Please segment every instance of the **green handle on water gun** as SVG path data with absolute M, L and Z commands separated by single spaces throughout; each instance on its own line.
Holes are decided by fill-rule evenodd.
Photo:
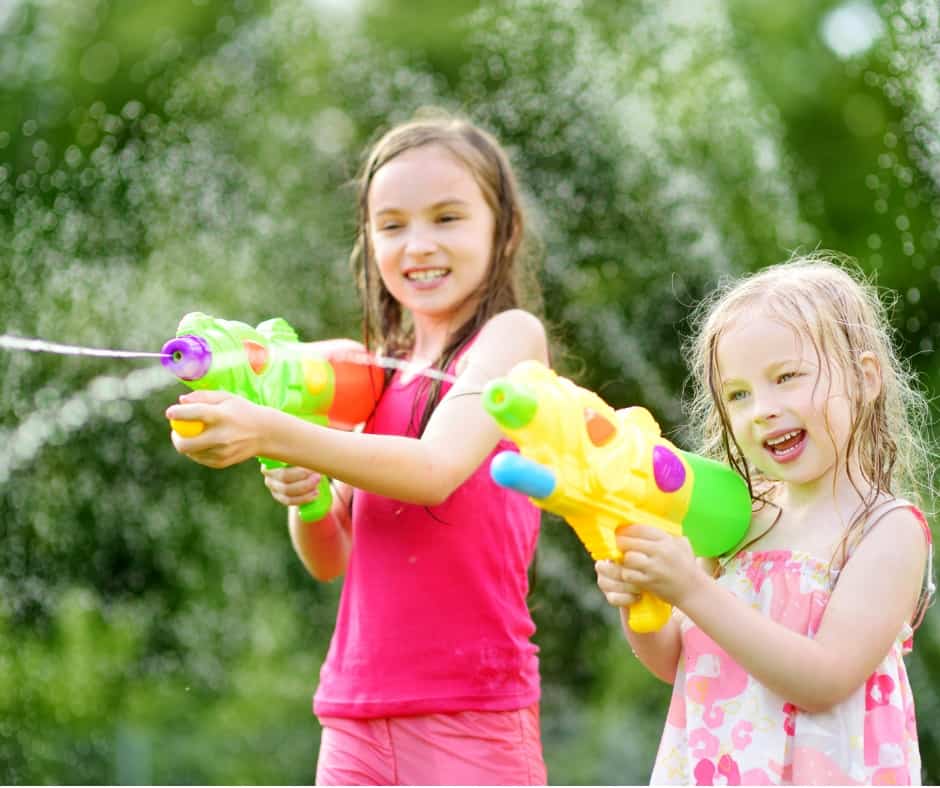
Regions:
M 366 420 L 371 414 L 382 392 L 385 373 L 351 340 L 320 342 L 312 348 L 301 344 L 294 329 L 283 318 L 272 318 L 253 328 L 245 323 L 219 319 L 195 311 L 184 316 L 179 325 L 176 338 L 164 344 L 162 364 L 191 389 L 223 390 L 243 397 L 259 405 L 273 407 L 316 424 L 350 428 Z M 300 517 L 306 521 L 318 520 L 327 514 L 332 502 L 329 478 L 322 476 L 316 498 L 300 507 Z M 183 437 L 198 435 L 205 428 L 201 422 L 174 421 L 170 425 Z M 262 457 L 259 462 L 267 468 L 286 467 L 284 462 Z

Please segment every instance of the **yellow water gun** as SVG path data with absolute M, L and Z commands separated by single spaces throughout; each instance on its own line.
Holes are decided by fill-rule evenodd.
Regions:
M 491 463 L 491 476 L 498 484 L 525 494 L 539 507 L 565 518 L 595 560 L 622 560 L 623 555 L 616 545 L 616 529 L 621 525 L 639 523 L 656 526 L 671 534 L 687 536 L 697 556 L 718 556 L 736 546 L 747 532 L 752 513 L 749 489 L 739 474 L 726 465 L 680 450 L 662 436 L 659 426 L 647 409 L 633 406 L 617 413 L 595 393 L 579 387 L 535 360 L 517 364 L 506 377 L 492 381 L 484 390 L 483 403 L 507 437 L 519 446 L 519 453 L 509 451 L 498 454 Z M 630 609 L 629 626 L 638 633 L 660 630 L 672 614 L 669 604 L 646 592 Z

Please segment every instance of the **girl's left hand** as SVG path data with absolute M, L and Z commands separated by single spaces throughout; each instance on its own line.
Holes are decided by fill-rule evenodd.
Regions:
M 260 407 L 243 398 L 224 391 L 201 390 L 181 395 L 178 403 L 168 408 L 165 414 L 168 419 L 203 422 L 204 430 L 195 437 L 185 438 L 171 431 L 171 439 L 178 452 L 201 464 L 214 468 L 224 468 L 260 454 Z
M 682 608 L 683 602 L 698 586 L 702 579 L 707 577 L 700 568 L 687 538 L 674 536 L 652 526 L 638 524 L 617 529 L 617 546 L 624 553 L 623 564 L 623 580 L 653 594 L 676 607 Z

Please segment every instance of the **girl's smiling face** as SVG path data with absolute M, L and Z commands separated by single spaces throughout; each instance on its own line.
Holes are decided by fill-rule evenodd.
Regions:
M 746 460 L 768 477 L 799 486 L 834 480 L 834 474 L 846 472 L 845 454 L 852 428 L 853 409 L 845 374 L 822 361 L 812 339 L 792 326 L 752 309 L 733 320 L 719 338 L 716 355 L 720 378 L 717 393 L 721 398 L 734 436 Z
M 444 147 L 434 143 L 403 152 L 382 166 L 374 175 L 368 194 L 368 237 L 381 278 L 391 294 L 420 321 L 421 316 L 461 323 L 473 313 L 480 287 L 489 270 L 494 232 L 494 216 L 477 182 L 467 167 Z

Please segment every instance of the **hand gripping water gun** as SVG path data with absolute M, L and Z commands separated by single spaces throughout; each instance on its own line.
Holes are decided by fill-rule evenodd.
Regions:
M 178 326 L 177 337 L 164 344 L 162 364 L 191 389 L 223 390 L 241 396 L 257 404 L 273 407 L 316 424 L 350 428 L 366 420 L 372 412 L 383 388 L 384 374 L 355 343 L 348 340 L 321 341 L 311 348 L 299 343 L 295 330 L 282 318 L 271 318 L 254 328 L 241 322 L 217 319 L 195 311 L 184 316 Z M 332 500 L 328 477 L 320 479 L 317 498 L 300 507 L 300 516 L 305 522 L 320 519 L 329 511 Z M 172 429 L 185 438 L 199 435 L 204 428 L 203 422 L 171 420 Z M 285 467 L 285 463 L 267 458 L 258 459 L 267 468 Z
M 579 387 L 534 360 L 516 364 L 507 377 L 491 381 L 483 392 L 483 404 L 509 439 L 516 443 L 521 453 L 501 452 L 491 463 L 491 477 L 500 485 L 527 494 L 537 506 L 561 516 L 571 525 L 594 559 L 622 560 L 623 555 L 616 546 L 615 533 L 619 525 L 638 523 L 654 525 L 671 534 L 687 536 L 697 556 L 718 556 L 735 546 L 747 531 L 751 516 L 751 500 L 747 486 L 741 476 L 723 464 L 678 449 L 662 437 L 658 424 L 646 409 L 634 406 L 618 413 L 594 393 Z M 669 604 L 645 592 L 629 611 L 629 626 L 636 632 L 653 632 L 664 626 L 672 613 Z

